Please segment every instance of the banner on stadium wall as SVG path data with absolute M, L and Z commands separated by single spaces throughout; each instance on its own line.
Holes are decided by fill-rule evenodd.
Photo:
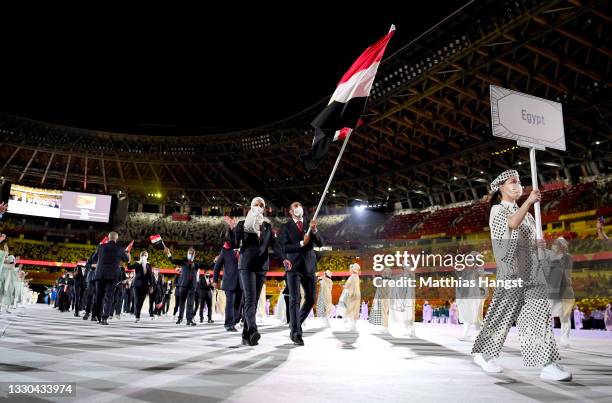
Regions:
M 190 216 L 187 214 L 176 213 L 172 213 L 172 221 L 188 221 L 190 220 Z
M 518 145 L 541 150 L 551 148 L 566 151 L 562 107 L 561 103 L 556 102 L 496 86 L 490 85 L 492 129 L 494 136 L 516 141 Z

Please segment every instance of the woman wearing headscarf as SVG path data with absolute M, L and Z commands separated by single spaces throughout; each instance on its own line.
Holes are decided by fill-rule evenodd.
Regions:
M 4 279 L 3 290 L 3 296 L 0 302 L 0 312 L 3 305 L 7 306 L 6 307 L 6 312 L 10 314 L 9 308 L 14 305 L 15 301 L 17 282 L 17 273 L 18 269 L 15 266 L 15 258 L 12 254 L 5 257 L 3 268 L 3 275 Z
M 456 287 L 456 303 L 459 321 L 463 324 L 463 332 L 459 340 L 464 341 L 473 341 L 469 334 L 471 325 L 477 330 L 481 328 L 483 321 L 483 316 L 484 304 L 488 291 L 487 287 L 481 287 L 480 283 L 481 279 L 486 279 L 486 276 L 483 265 L 474 264 L 476 265 L 465 267 L 460 270 L 456 267 L 454 272 L 456 277 L 473 285 L 468 287 Z M 475 258 L 481 254 L 477 251 L 472 251 L 467 255 Z
M 223 217 L 230 228 L 229 237 L 232 248 L 239 248 L 240 252 L 238 267 L 240 279 L 244 297 L 244 316 L 245 322 L 242 334 L 242 345 L 256 346 L 261 336 L 258 331 L 256 320 L 257 305 L 269 266 L 269 256 L 268 249 L 271 247 L 287 268 L 291 268 L 291 262 L 286 259 L 283 251 L 273 232 L 270 222 L 264 217 L 265 207 L 265 201 L 260 197 L 255 197 L 251 203 L 251 207 L 245 219 L 236 223 L 234 219 L 227 217 Z
M 579 307 L 576 305 L 573 310 L 574 318 L 575 329 L 582 329 L 583 327 L 584 312 L 580 311 Z
M 402 268 L 402 271 L 393 276 L 396 286 L 390 289 L 388 328 L 389 333 L 396 337 L 416 337 L 414 324 L 415 316 L 415 292 L 414 287 L 409 285 L 415 281 L 415 275 L 411 265 L 404 264 Z
M 482 328 L 475 341 L 472 351 L 475 362 L 487 373 L 500 373 L 503 369 L 494 361 L 498 357 L 512 323 L 517 322 L 523 362 L 525 366 L 542 366 L 541 379 L 560 381 L 570 380 L 572 375 L 557 364 L 559 356 L 551 325 L 551 313 L 544 276 L 538 257 L 535 221 L 533 217 L 528 211 L 531 206 L 540 200 L 540 192 L 534 189 L 520 208 L 516 203 L 523 193 L 518 172 L 514 170 L 507 170 L 498 176 L 491 184 L 492 195 L 489 222 L 493 251 L 497 266 L 497 280 L 516 280 L 517 287 L 500 287 L 496 288 Z
M 333 274 L 330 270 L 326 270 L 323 274 L 319 280 L 319 293 L 317 301 L 317 315 L 323 323 L 324 327 L 329 327 L 330 325 L 328 319 L 331 313 L 332 301 L 332 293 L 333 283 L 332 278 Z
M 567 241 L 564 237 L 559 237 L 554 241 L 550 250 L 546 250 L 546 257 L 548 258 L 550 270 L 547 277 L 551 307 L 551 316 L 560 318 L 561 326 L 561 336 L 559 342 L 559 346 L 564 347 L 569 347 L 569 337 L 571 326 L 571 317 L 572 311 L 575 301 L 571 278 L 572 268 L 572 258 L 569 252 L 569 246 Z
M 354 263 L 350 265 L 350 270 L 351 274 L 344 285 L 344 289 L 347 293 L 345 302 L 346 308 L 345 316 L 347 319 L 349 324 L 348 331 L 356 331 L 356 322 L 359 317 L 361 300 L 359 272 L 360 268 L 359 264 Z
M 612 331 L 612 305 L 608 303 L 604 312 L 604 320 L 605 326 L 607 331 Z
M 367 321 L 374 326 L 373 333 L 378 334 L 389 334 L 389 317 L 391 294 L 391 288 L 384 284 L 380 287 L 376 287 L 376 291 L 372 305 L 372 310 Z M 383 280 L 390 280 L 393 278 L 393 274 L 391 266 L 385 266 L 380 274 Z
M 8 254 L 8 244 L 5 243 L 3 247 L 0 251 L 0 304 L 2 303 L 4 292 L 4 282 L 7 275 L 7 270 L 4 266 L 5 259 Z M 6 239 L 6 234 L 0 234 L 0 243 Z M 1 304 L 0 307 L 1 309 Z

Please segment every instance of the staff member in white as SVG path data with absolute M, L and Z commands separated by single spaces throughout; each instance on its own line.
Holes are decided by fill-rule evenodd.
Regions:
M 564 237 L 559 237 L 553 242 L 551 250 L 546 250 L 546 257 L 548 258 L 550 266 L 550 271 L 547 276 L 551 306 L 551 315 L 559 317 L 561 324 L 561 336 L 559 342 L 559 347 L 570 347 L 569 339 L 571 324 L 571 317 L 572 311 L 575 301 L 571 278 L 572 268 L 572 257 L 569 253 L 569 246 L 567 241 Z
M 528 211 L 532 204 L 539 201 L 541 196 L 539 190 L 533 190 L 520 208 L 515 204 L 523 192 L 518 172 L 514 170 L 507 170 L 498 176 L 491 184 L 492 196 L 489 223 L 493 249 L 496 261 L 498 279 L 523 279 L 523 287 L 503 288 L 496 288 L 491 305 L 486 315 L 483 327 L 476 339 L 472 351 L 475 355 L 474 360 L 485 372 L 494 373 L 502 372 L 502 368 L 495 362 L 505 341 L 509 330 L 513 323 L 517 322 L 524 366 L 542 366 L 541 378 L 546 380 L 563 381 L 571 380 L 572 374 L 564 370 L 555 362 L 559 360 L 559 356 L 551 325 L 551 313 L 544 276 L 538 258 L 536 240 L 535 220 Z
M 456 300 L 459 316 L 459 320 L 463 325 L 463 333 L 459 340 L 464 341 L 472 341 L 469 335 L 470 326 L 474 326 L 478 331 L 482 327 L 484 303 L 489 289 L 480 286 L 480 279 L 486 279 L 486 275 L 483 266 L 473 265 L 464 268 L 460 270 L 456 267 L 454 272 L 456 277 L 461 279 L 474 285 L 469 287 L 456 287 Z M 479 255 L 479 251 L 473 251 L 468 254 L 475 259 Z

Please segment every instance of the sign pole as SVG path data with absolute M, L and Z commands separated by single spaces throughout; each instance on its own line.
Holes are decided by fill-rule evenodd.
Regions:
M 530 157 L 531 173 L 532 187 L 534 190 L 538 190 L 537 168 L 536 161 L 536 148 L 530 148 Z M 536 202 L 534 205 L 534 209 L 536 225 L 536 238 L 539 240 L 543 239 L 540 206 L 540 202 Z
M 537 168 L 536 161 L 536 149 L 532 147 L 530 149 L 530 162 L 532 185 L 532 189 L 538 190 Z M 534 205 L 534 211 L 536 231 L 536 240 L 542 240 L 543 238 L 540 206 L 540 202 L 536 202 Z M 544 259 L 544 254 L 542 250 L 538 247 L 538 256 L 540 260 Z

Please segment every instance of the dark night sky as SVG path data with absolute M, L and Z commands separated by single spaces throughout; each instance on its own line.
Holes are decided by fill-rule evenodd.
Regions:
M 159 9 L 149 13 L 97 12 L 90 10 L 79 16 L 74 9 L 71 15 L 33 18 L 28 14 L 3 16 L 0 42 L 3 48 L 0 78 L 0 111 L 41 120 L 73 126 L 130 133 L 165 134 L 195 134 L 218 133 L 270 123 L 299 112 L 332 93 L 338 80 L 356 57 L 368 46 L 386 33 L 393 22 L 398 28 L 385 54 L 390 54 L 458 8 L 467 1 L 406 2 L 411 8 L 398 10 L 398 2 L 369 2 L 353 13 L 332 12 L 306 2 L 303 9 L 289 10 L 277 5 L 273 16 L 271 9 L 251 6 L 247 9 L 234 3 L 223 12 L 189 9 Z

